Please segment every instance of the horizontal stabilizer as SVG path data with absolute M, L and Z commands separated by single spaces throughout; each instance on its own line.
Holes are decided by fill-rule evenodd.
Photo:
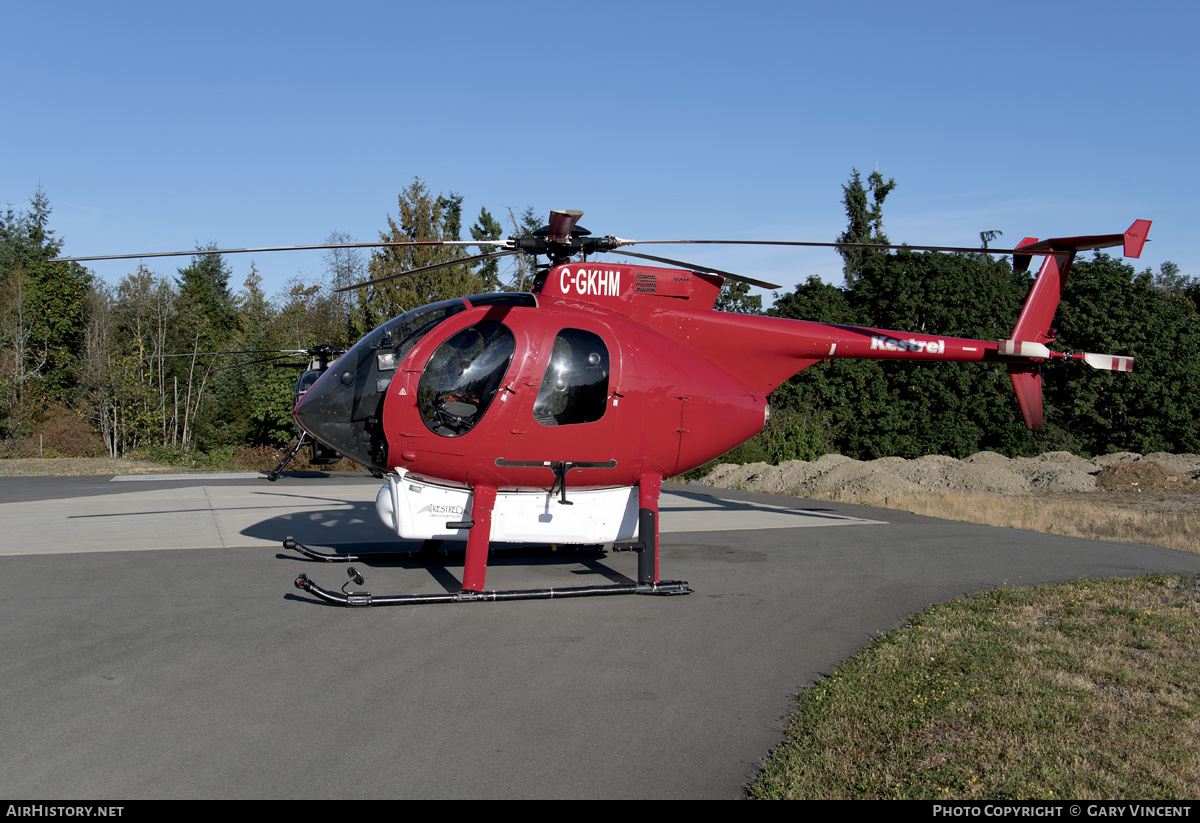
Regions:
M 1049 348 L 1043 344 L 1031 341 L 1001 340 L 998 343 L 998 353 L 1005 355 L 1033 358 L 1049 359 L 1051 355 Z
M 1055 238 L 1038 242 L 1031 238 L 1026 238 L 1018 247 L 1023 258 L 1030 254 L 1044 254 L 1056 252 L 1078 251 L 1123 246 L 1124 257 L 1139 257 L 1146 241 L 1151 221 L 1140 219 L 1135 221 L 1125 233 L 1119 234 Z
M 1134 360 L 1133 356 L 1122 356 L 1094 353 L 1084 353 L 1083 358 L 1086 363 L 1094 368 L 1108 370 L 1128 372 L 1132 372 Z

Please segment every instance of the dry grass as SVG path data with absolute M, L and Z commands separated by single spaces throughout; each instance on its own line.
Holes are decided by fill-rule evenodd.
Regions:
M 1146 544 L 1200 553 L 1200 496 L 1192 494 L 1160 495 L 1098 492 L 1093 493 L 1027 495 L 961 494 L 866 496 L 843 495 L 836 499 L 952 520 L 1082 538 Z
M 1200 795 L 1200 754 L 1195 743 L 1200 727 L 1200 588 L 1196 578 L 1147 578 L 1139 580 L 1117 579 L 987 593 L 931 608 L 855 657 L 799 696 L 785 742 L 771 754 L 748 794 L 757 798 L 1081 799 L 1100 798 L 1187 799 Z
M 275 466 L 286 452 L 278 449 L 247 449 L 240 450 L 228 458 L 207 462 L 184 461 L 172 463 L 120 458 L 0 458 L 0 476 L 92 476 L 182 473 L 269 471 Z M 310 471 L 333 472 L 366 472 L 363 468 L 345 458 L 333 465 L 313 465 L 301 454 L 290 463 L 284 473 Z
M 746 791 L 754 798 L 1083 799 L 1148 798 L 1178 800 L 1200 795 L 1200 577 L 1083 581 L 1057 586 L 991 592 L 932 608 L 853 658 L 800 695 L 784 743 L 767 758 L 760 776 Z M 1200 552 L 1200 494 L 1126 491 L 1033 495 L 974 494 L 839 496 L 835 499 L 961 521 L 1087 538 L 1156 545 Z
M 181 472 L 180 468 L 148 461 L 125 459 L 99 458 L 12 458 L 0 459 L 0 476 L 93 476 L 155 474 Z

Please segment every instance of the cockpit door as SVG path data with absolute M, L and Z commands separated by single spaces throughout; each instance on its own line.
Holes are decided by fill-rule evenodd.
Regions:
M 503 418 L 508 416 L 507 397 L 526 348 L 524 334 L 505 321 L 506 309 L 494 307 L 485 312 L 468 312 L 452 319 L 416 346 L 401 364 L 391 389 L 385 418 L 394 422 L 394 430 L 407 444 L 405 450 L 453 455 L 479 452 L 481 441 L 503 431 Z
M 607 325 L 581 317 L 568 318 L 547 328 L 536 346 L 537 354 L 529 358 L 520 380 L 523 397 L 516 403 L 511 436 L 505 444 L 504 460 L 515 463 L 537 461 L 607 464 L 613 458 L 617 419 L 620 409 L 620 350 L 615 336 Z

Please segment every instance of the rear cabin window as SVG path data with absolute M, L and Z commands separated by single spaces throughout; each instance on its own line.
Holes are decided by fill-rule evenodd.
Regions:
M 555 338 L 549 363 L 540 386 L 533 410 L 535 420 L 542 426 L 559 426 L 593 422 L 602 418 L 607 408 L 610 366 L 609 353 L 606 345 L 598 335 L 588 331 L 576 329 L 562 329 Z

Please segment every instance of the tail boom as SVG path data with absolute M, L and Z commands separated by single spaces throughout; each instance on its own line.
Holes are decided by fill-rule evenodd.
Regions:
M 1127 257 L 1141 254 L 1151 222 L 1139 219 L 1123 234 L 1048 239 L 1025 238 L 1014 257 L 1014 267 L 1023 271 L 1034 254 L 1046 257 L 1009 339 L 992 341 L 713 311 L 657 311 L 647 314 L 647 322 L 669 337 L 675 337 L 764 396 L 795 374 L 823 360 L 837 358 L 1000 363 L 1008 367 L 1026 426 L 1037 433 L 1044 429 L 1041 364 L 1050 360 L 1081 359 L 1094 368 L 1132 372 L 1133 357 L 1088 353 L 1057 352 L 1048 348 L 1056 336 L 1051 324 L 1077 251 L 1123 245 Z

